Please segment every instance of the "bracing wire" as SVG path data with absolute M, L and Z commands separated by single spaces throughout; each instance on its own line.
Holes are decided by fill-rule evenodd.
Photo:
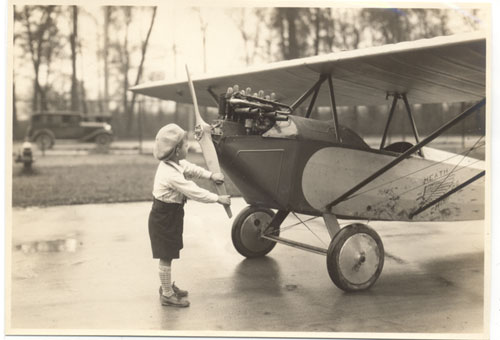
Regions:
M 441 180 L 428 197 L 424 202 L 422 202 L 421 206 L 423 206 L 429 202 L 429 201 L 433 196 L 436 191 L 441 188 L 441 187 L 446 181 L 449 177 L 452 174 L 456 172 L 455 170 L 480 141 L 482 140 L 483 136 L 480 136 L 480 137 L 475 143 L 460 160 L 453 168 L 448 174 L 446 174 L 445 178 Z
M 371 188 L 361 193 L 352 196 L 347 199 L 351 199 L 360 195 L 374 190 L 389 184 L 406 177 L 410 175 L 431 167 L 431 166 L 435 166 L 448 160 L 458 156 L 463 156 L 462 158 L 449 173 L 438 177 L 434 180 L 430 182 L 424 184 L 418 185 L 398 194 L 398 196 L 401 196 L 425 186 L 430 183 L 434 183 L 440 181 L 443 177 L 447 177 L 443 181 L 443 183 L 450 174 L 456 173 L 480 161 L 481 160 L 477 160 L 469 164 L 458 169 L 457 168 L 459 165 L 467 156 L 471 152 L 485 145 L 484 143 L 477 145 L 483 137 L 482 135 L 475 143 L 471 148 L 459 154 L 455 154 L 452 156 L 439 162 L 434 163 L 429 166 L 424 167 L 406 175 L 390 181 L 384 183 L 373 188 Z M 374 204 L 375 206 L 385 204 L 385 201 Z
M 482 137 L 471 147 L 471 148 L 459 154 L 454 154 L 451 156 L 438 162 L 437 162 L 416 170 L 405 175 L 399 177 L 380 184 L 376 186 L 361 192 L 352 195 L 346 199 L 346 201 L 359 196 L 378 189 L 408 177 L 416 173 L 420 172 L 429 168 L 437 166 L 456 157 L 463 156 L 463 157 L 458 164 L 460 164 L 465 157 L 473 151 L 485 145 L 485 143 L 478 145 L 477 144 Z M 468 166 L 473 165 L 481 160 L 477 160 L 470 163 Z M 460 170 L 467 166 L 464 166 L 458 170 Z M 407 192 L 411 191 L 412 189 L 408 191 Z
M 320 216 L 315 216 L 301 222 L 299 218 L 299 222 L 293 224 L 285 227 L 279 228 L 280 232 L 282 232 L 292 228 L 298 225 L 303 224 L 306 222 L 308 222 L 315 219 L 319 217 Z
M 303 224 L 322 244 L 326 246 L 327 246 L 325 242 L 303 221 L 299 218 L 295 212 L 292 212 L 295 217 L 300 221 L 299 223 Z

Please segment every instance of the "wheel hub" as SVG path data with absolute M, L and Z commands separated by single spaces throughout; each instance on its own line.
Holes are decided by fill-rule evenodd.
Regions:
M 343 274 L 347 280 L 354 284 L 362 284 L 370 280 L 377 270 L 380 260 L 380 254 L 375 240 L 368 235 L 363 233 L 359 233 L 349 237 L 342 246 L 339 257 L 339 265 Z
M 247 217 L 242 223 L 241 232 L 241 238 L 242 242 L 248 249 L 252 249 L 254 251 L 261 251 L 267 248 L 272 242 L 268 240 L 261 238 L 262 233 L 270 223 L 273 218 L 267 214 L 263 212 L 255 212 Z

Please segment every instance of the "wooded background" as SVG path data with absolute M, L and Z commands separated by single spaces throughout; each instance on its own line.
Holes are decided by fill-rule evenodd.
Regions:
M 30 113 L 42 111 L 77 111 L 89 116 L 98 115 L 109 115 L 117 138 L 153 137 L 160 126 L 169 122 L 175 122 L 187 129 L 192 129 L 192 107 L 139 96 L 127 91 L 129 87 L 150 80 L 168 80 L 183 75 L 178 71 L 188 58 L 196 58 L 195 70 L 199 72 L 231 72 L 224 67 L 224 61 L 209 56 L 217 52 L 221 54 L 232 54 L 233 66 L 246 66 L 418 39 L 484 29 L 487 14 L 480 9 L 356 8 L 187 8 L 181 11 L 171 7 L 146 7 L 112 6 L 93 7 L 77 6 L 34 6 L 14 6 L 14 41 L 13 126 L 15 139 L 23 139 Z M 381 133 L 388 113 L 389 99 L 387 107 L 340 108 L 340 122 L 354 129 L 364 136 Z M 428 133 L 468 104 L 459 103 L 451 105 L 413 105 L 417 124 L 422 135 Z M 456 134 L 483 134 L 485 127 L 484 115 L 480 114 L 470 118 L 450 132 Z M 412 133 L 405 114 L 394 116 L 393 130 L 400 134 Z M 331 114 L 319 110 L 314 113 L 316 118 L 327 118 Z M 216 117 L 215 111 L 209 109 L 204 112 L 211 118 Z M 199 53 L 191 53 L 188 45 L 197 46 Z M 188 30 L 181 31 L 183 21 L 190 25 Z

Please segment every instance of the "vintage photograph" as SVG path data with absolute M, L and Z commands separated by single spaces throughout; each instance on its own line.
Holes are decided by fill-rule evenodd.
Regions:
M 29 3 L 11 0 L 8 5 L 8 42 L 6 147 L 5 328 L 6 335 L 55 335 L 328 338 L 411 338 L 490 339 L 490 260 L 491 106 L 487 99 L 490 89 L 491 9 L 489 3 L 337 3 L 329 2 L 309 3 L 191 2 L 100 3 L 96 1 L 55 3 L 40 1 Z

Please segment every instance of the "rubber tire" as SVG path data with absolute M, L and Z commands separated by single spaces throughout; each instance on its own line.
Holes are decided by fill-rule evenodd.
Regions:
M 112 140 L 111 136 L 105 133 L 101 133 L 95 137 L 95 141 L 98 146 L 106 146 L 110 144 Z
M 47 133 L 43 132 L 36 136 L 35 140 L 36 146 L 37 144 L 38 149 L 43 150 L 43 145 L 41 144 L 45 142 L 46 148 L 45 146 L 45 150 L 51 149 L 53 146 L 55 142 L 55 141 L 54 137 Z
M 248 248 L 244 243 L 241 237 L 243 224 L 248 217 L 258 212 L 263 212 L 267 214 L 272 218 L 274 217 L 275 213 L 271 210 L 267 208 L 252 206 L 247 206 L 237 215 L 233 223 L 232 228 L 231 235 L 233 244 L 236 250 L 242 255 L 248 258 L 255 258 L 264 256 L 270 252 L 275 246 L 277 243 L 269 240 L 263 239 L 261 241 L 270 244 L 264 249 L 257 251 Z M 279 226 L 276 226 L 274 235 L 279 237 Z
M 360 223 L 354 223 L 342 228 L 333 238 L 329 246 L 327 254 L 327 267 L 330 278 L 337 287 L 347 292 L 361 291 L 369 288 L 376 282 L 382 271 L 384 263 L 384 250 L 381 238 L 372 228 Z M 378 264 L 377 269 L 369 280 L 361 284 L 352 283 L 342 273 L 339 263 L 339 258 L 340 252 L 345 242 L 351 237 L 361 233 L 368 234 L 376 243 L 379 250 L 379 256 L 380 260 Z

